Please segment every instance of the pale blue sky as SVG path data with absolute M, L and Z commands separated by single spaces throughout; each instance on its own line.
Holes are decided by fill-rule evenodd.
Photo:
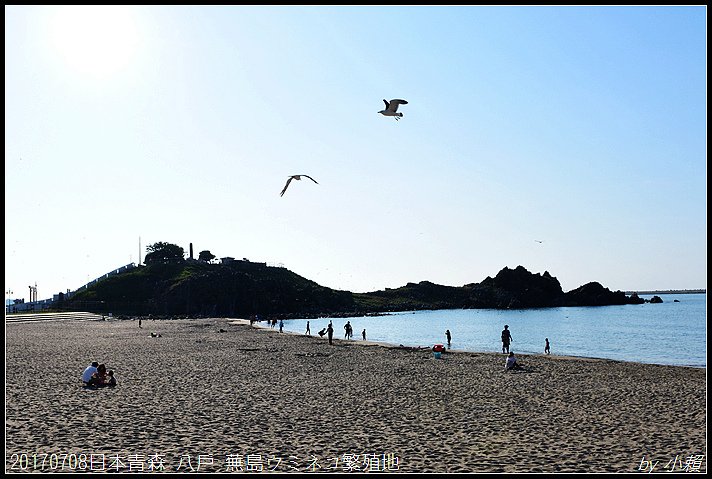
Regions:
M 706 7 L 294 7 L 256 6 L 88 8 L 5 6 L 5 290 L 29 300 L 29 286 L 37 283 L 40 299 L 77 287 L 114 268 L 138 260 L 139 246 L 164 241 L 212 254 L 277 263 L 324 286 L 363 292 L 425 280 L 455 286 L 481 281 L 506 266 L 557 276 L 565 292 L 594 280 L 613 290 L 706 288 L 706 127 Z M 384 99 L 405 98 L 401 121 L 379 115 Z M 289 174 L 309 174 L 320 183 L 293 182 L 283 197 L 279 195 Z

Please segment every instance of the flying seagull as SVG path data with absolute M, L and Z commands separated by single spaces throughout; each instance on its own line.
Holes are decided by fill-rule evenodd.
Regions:
M 533 240 L 538 243 L 543 243 L 543 241 L 539 240 Z
M 393 116 L 397 121 L 401 117 L 403 117 L 403 114 L 397 112 L 398 106 L 401 104 L 407 104 L 408 102 L 404 100 L 400 99 L 393 99 L 389 102 L 383 98 L 386 108 L 378 112 L 379 113 L 385 116 Z
M 283 196 L 287 189 L 290 183 L 293 179 L 296 180 L 301 180 L 301 177 L 305 177 L 308 178 L 314 182 L 318 184 L 318 182 L 309 176 L 307 175 L 293 175 L 288 178 L 288 179 L 283 189 L 280 194 L 280 196 Z

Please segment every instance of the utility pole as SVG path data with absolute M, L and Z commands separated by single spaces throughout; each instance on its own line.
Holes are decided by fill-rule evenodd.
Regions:
M 6 293 L 8 296 L 8 298 L 6 302 L 6 312 L 9 313 L 10 313 L 11 310 L 10 305 L 11 296 L 14 294 L 12 290 L 8 289 L 6 292 Z

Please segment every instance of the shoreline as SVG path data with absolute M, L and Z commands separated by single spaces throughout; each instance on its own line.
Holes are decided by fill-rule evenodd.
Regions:
M 211 457 L 199 472 L 228 472 L 236 457 L 260 459 L 265 471 L 284 472 L 346 472 L 344 462 L 359 456 L 358 466 L 381 467 L 377 472 L 463 473 L 472 472 L 640 472 L 645 460 L 661 461 L 659 469 L 673 458 L 706 454 L 706 371 L 693 368 L 571 358 L 524 357 L 525 372 L 505 372 L 503 357 L 498 353 L 453 352 L 435 360 L 432 351 L 338 339 L 332 347 L 319 337 L 249 326 L 249 321 L 224 318 L 143 322 L 141 330 L 135 320 L 6 323 L 6 472 L 41 472 L 13 469 L 12 454 L 91 454 L 143 459 L 142 467 L 148 467 L 150 456 L 164 457 L 166 472 L 186 472 L 184 458 Z M 115 370 L 119 386 L 86 391 L 79 383 L 81 372 L 94 359 Z M 321 468 L 308 470 L 315 457 Z
M 701 366 L 674 364 L 651 363 L 585 356 L 566 355 L 534 353 L 516 353 L 518 357 L 537 357 L 561 360 L 571 360 L 596 361 L 661 366 L 676 367 L 706 370 L 706 366 Z M 333 341 L 343 341 L 365 346 L 370 345 L 377 345 L 385 347 L 394 348 L 429 350 L 429 347 L 413 346 L 384 342 L 371 341 L 369 340 L 365 341 L 357 339 L 350 340 L 334 337 Z M 445 354 L 487 354 L 501 357 L 505 357 L 503 353 L 488 351 L 479 351 L 459 349 L 446 349 Z M 300 332 L 284 330 L 282 334 L 287 334 L 309 338 L 322 339 L 326 340 L 326 337 L 321 338 L 317 335 L 310 336 Z M 278 327 L 272 328 L 266 326 L 262 326 L 257 322 L 250 327 L 269 330 L 279 333 Z M 234 319 L 235 324 L 245 324 L 250 326 L 249 320 L 243 319 Z

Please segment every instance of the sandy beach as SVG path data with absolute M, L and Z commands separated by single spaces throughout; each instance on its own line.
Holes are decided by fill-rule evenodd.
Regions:
M 437 360 L 431 351 L 338 340 L 331 346 L 326 339 L 279 333 L 277 329 L 260 329 L 232 319 L 144 320 L 141 329 L 135 320 L 83 321 L 49 321 L 6 324 L 6 472 L 40 471 L 171 472 L 423 472 L 434 473 L 501 472 L 630 472 L 706 470 L 706 369 L 542 356 L 520 356 L 526 372 L 504 372 L 504 355 L 488 353 L 447 353 Z M 118 387 L 91 390 L 81 387 L 80 374 L 94 360 L 117 372 Z

